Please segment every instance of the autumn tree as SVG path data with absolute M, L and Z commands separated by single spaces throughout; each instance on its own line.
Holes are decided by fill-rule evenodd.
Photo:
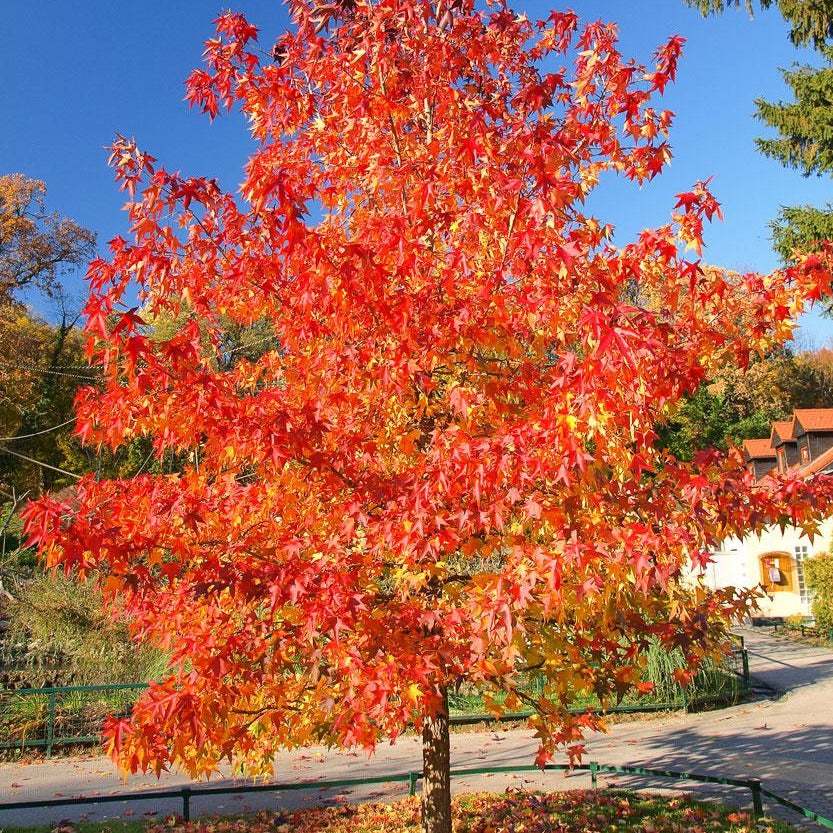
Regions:
M 45 200 L 46 188 L 43 182 L 17 174 L 0 175 L 0 303 L 5 303 L 23 288 L 33 287 L 51 294 L 59 284 L 63 271 L 85 265 L 94 254 L 95 235 L 72 220 L 46 209 Z
M 606 174 L 646 183 L 666 165 L 671 116 L 654 102 L 674 76 L 682 40 L 671 37 L 648 68 L 621 57 L 613 24 L 580 25 L 573 13 L 554 13 L 537 25 L 496 0 L 479 12 L 472 1 L 290 2 L 293 27 L 272 49 L 256 45 L 257 29 L 237 13 L 222 14 L 206 62 L 188 81 L 188 99 L 211 116 L 239 106 L 256 141 L 239 200 L 209 179 L 170 174 L 131 141 L 118 139 L 111 154 L 118 180 L 130 195 L 131 234 L 89 268 L 88 351 L 105 381 L 77 398 L 78 436 L 92 446 L 115 448 L 144 437 L 157 455 L 178 454 L 179 469 L 126 479 L 82 478 L 70 498 L 42 498 L 27 513 L 28 530 L 49 564 L 103 577 L 104 592 L 123 601 L 139 637 L 170 653 L 170 675 L 150 688 L 127 721 L 110 722 L 111 749 L 126 771 L 181 766 L 197 777 L 227 758 L 252 772 L 270 772 L 274 751 L 316 741 L 369 748 L 416 726 L 424 747 L 423 824 L 430 833 L 450 831 L 448 691 L 467 681 L 495 694 L 492 709 L 531 706 L 543 764 L 562 746 L 580 756 L 582 732 L 602 725 L 594 714 L 570 714 L 570 703 L 588 691 L 610 704 L 641 682 L 642 655 L 651 640 L 682 648 L 690 664 L 719 649 L 714 641 L 750 600 L 741 594 L 708 595 L 684 577 L 726 538 L 787 517 L 810 530 L 832 501 L 830 487 L 789 479 L 756 485 L 738 455 L 701 454 L 689 465 L 658 445 L 657 425 L 723 361 L 739 362 L 786 339 L 805 300 L 828 290 L 831 276 L 820 255 L 774 275 L 728 276 L 697 261 L 704 223 L 720 210 L 703 184 L 679 196 L 668 223 L 617 249 L 608 224 L 585 211 L 585 200 Z M 266 327 L 276 345 L 232 361 L 228 324 Z M 147 322 L 164 317 L 178 324 L 152 338 Z M 634 283 L 659 304 L 634 302 Z M 535 695 L 523 684 L 531 672 L 540 678 Z

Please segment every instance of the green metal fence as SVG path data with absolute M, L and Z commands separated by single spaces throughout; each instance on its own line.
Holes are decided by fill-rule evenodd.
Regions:
M 41 747 L 49 757 L 57 746 L 99 743 L 104 720 L 108 715 L 127 715 L 136 700 L 147 687 L 147 682 L 127 684 L 0 690 L 0 750 L 19 750 Z M 669 697 L 656 698 L 644 696 L 605 709 L 609 713 L 623 712 L 627 713 L 699 708 L 714 701 L 735 702 L 749 690 L 748 658 L 742 641 L 739 637 L 733 645 L 733 652 L 717 678 L 710 681 L 707 695 L 697 694 L 703 687 L 698 688 L 697 681 L 689 692 L 678 685 Z M 451 723 L 468 724 L 495 720 L 494 716 L 484 713 L 481 701 L 456 692 L 450 695 Z M 523 711 L 504 714 L 502 720 L 524 720 L 533 712 Z M 541 680 L 530 677 L 527 684 L 530 693 L 540 693 Z M 597 703 L 589 702 L 580 705 L 575 711 L 600 710 Z
M 698 672 L 690 686 L 685 687 L 677 683 L 667 685 L 659 694 L 631 695 L 618 704 L 602 709 L 598 701 L 590 699 L 571 711 L 578 713 L 589 710 L 599 713 L 633 713 L 676 710 L 693 710 L 720 703 L 735 703 L 748 694 L 750 687 L 750 675 L 748 657 L 743 637 L 733 634 L 731 640 L 731 650 L 721 667 L 712 667 Z M 482 710 L 482 699 L 475 688 L 449 694 L 449 704 L 452 723 L 472 723 L 495 719 Z M 530 674 L 522 686 L 523 690 L 537 699 L 542 694 L 543 678 Z M 502 715 L 501 720 L 520 720 L 531 716 L 532 711 L 519 711 Z
M 773 625 L 773 632 L 778 632 L 779 629 L 786 632 L 799 633 L 803 637 L 810 637 L 818 639 L 824 639 L 829 642 L 833 642 L 833 628 L 822 629 L 813 624 L 806 622 L 793 624 L 788 622 L 775 622 Z
M 147 683 L 122 684 L 7 690 L 0 692 L 0 750 L 42 748 L 50 755 L 56 746 L 100 742 L 103 724 L 106 716 L 127 714 L 138 697 L 147 687 Z
M 407 783 L 409 795 L 414 795 L 423 773 L 412 771 L 406 773 L 354 779 L 328 780 L 287 784 L 260 784 L 196 788 L 186 785 L 175 789 L 53 799 L 0 803 L 0 812 L 15 810 L 99 804 L 105 803 L 177 799 L 182 801 L 182 816 L 185 821 L 191 820 L 191 799 L 209 796 L 309 790 L 320 790 L 326 788 L 345 788 L 402 782 Z M 750 791 L 752 817 L 758 819 L 763 815 L 765 798 L 815 822 L 825 828 L 833 830 L 833 821 L 778 794 L 764 788 L 759 779 L 741 779 L 626 765 L 612 765 L 590 762 L 589 764 L 572 767 L 567 764 L 552 764 L 541 767 L 529 765 L 467 768 L 451 770 L 451 777 L 550 771 L 585 771 L 590 773 L 592 788 L 598 788 L 598 775 L 605 772 L 655 778 L 679 780 L 721 785 Z

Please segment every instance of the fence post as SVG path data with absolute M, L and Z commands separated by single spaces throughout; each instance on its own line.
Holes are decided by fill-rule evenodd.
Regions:
M 745 689 L 748 689 L 750 685 L 750 675 L 748 654 L 744 646 L 742 649 L 742 672 Z
M 409 791 L 409 796 L 414 796 L 416 793 L 416 785 L 419 777 L 419 773 L 412 771 L 408 775 Z
M 182 816 L 185 822 L 190 821 L 190 806 L 191 788 L 185 785 L 182 789 L 182 799 L 183 809 Z
M 752 793 L 753 806 L 752 813 L 753 819 L 757 819 L 763 816 L 762 786 L 760 779 L 751 779 L 749 782 L 749 787 Z
M 594 761 L 590 761 L 589 765 L 591 777 L 591 787 L 596 790 L 598 783 L 598 763 Z
M 56 705 L 56 692 L 50 691 L 48 697 L 47 735 L 46 740 L 46 756 L 51 758 L 55 733 Z

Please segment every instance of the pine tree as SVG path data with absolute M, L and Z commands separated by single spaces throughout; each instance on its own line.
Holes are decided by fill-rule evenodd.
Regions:
M 779 0 L 777 6 L 790 28 L 790 39 L 795 46 L 810 46 L 817 50 L 825 63 L 821 66 L 797 65 L 781 73 L 794 94 L 792 102 L 771 102 L 761 99 L 756 100 L 757 117 L 777 134 L 775 138 L 761 138 L 756 141 L 759 150 L 765 155 L 801 172 L 804 176 L 819 175 L 833 175 L 833 49 L 830 44 L 833 34 L 833 2 L 829 0 Z M 797 251 L 813 251 L 818 241 L 833 239 L 833 204 L 822 208 L 806 205 L 789 207 L 785 205 L 770 225 L 774 248 L 785 263 L 792 262 Z M 704 14 L 720 12 L 727 8 L 741 6 L 741 0 L 685 0 L 688 4 L 697 8 Z M 742 0 L 750 14 L 754 9 L 751 0 Z M 760 7 L 765 8 L 773 5 L 772 0 L 761 0 Z
M 829 0 L 778 0 L 777 4 L 769 0 L 760 0 L 759 4 L 762 10 L 776 5 L 781 14 L 790 26 L 790 39 L 795 46 L 811 46 L 818 49 L 823 48 L 829 39 L 833 38 L 833 2 Z M 729 8 L 738 8 L 742 6 L 751 14 L 756 6 L 749 0 L 684 0 L 688 5 L 698 9 L 704 15 L 719 13 Z

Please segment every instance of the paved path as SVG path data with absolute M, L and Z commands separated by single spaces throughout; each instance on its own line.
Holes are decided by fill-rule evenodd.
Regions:
M 781 696 L 718 711 L 689 715 L 682 714 L 616 723 L 607 735 L 594 736 L 589 742 L 587 759 L 610 764 L 639 765 L 743 778 L 759 777 L 768 788 L 833 819 L 833 652 L 773 639 L 769 634 L 753 629 L 744 631 L 754 681 Z M 0 766 L 0 801 L 41 799 L 169 788 L 187 783 L 184 777 L 170 774 L 159 780 L 140 776 L 121 781 L 108 760 L 99 756 Z M 275 780 L 282 783 L 364 777 L 420 770 L 420 742 L 412 736 L 380 749 L 372 759 L 362 753 L 332 752 L 319 748 L 281 755 L 276 759 Z M 452 763 L 455 768 L 533 763 L 535 743 L 529 730 L 454 733 L 452 740 Z M 276 794 L 238 795 L 192 799 L 192 813 L 240 812 L 247 808 L 301 806 L 306 804 L 400 795 L 405 785 L 374 785 L 348 793 L 332 789 Z M 77 819 L 82 813 L 91 819 L 128 815 L 157 814 L 161 816 L 180 810 L 180 801 L 156 799 L 150 802 L 0 812 L 0 827 Z M 503 788 L 509 785 L 558 789 L 590 785 L 587 775 L 521 773 L 509 776 L 490 775 L 454 780 L 456 791 Z M 749 792 L 723 791 L 726 801 L 748 804 Z M 646 782 L 623 776 L 608 781 L 623 786 L 644 786 Z M 228 777 L 211 782 L 223 786 L 237 783 Z M 677 782 L 652 782 L 651 787 L 679 786 Z

